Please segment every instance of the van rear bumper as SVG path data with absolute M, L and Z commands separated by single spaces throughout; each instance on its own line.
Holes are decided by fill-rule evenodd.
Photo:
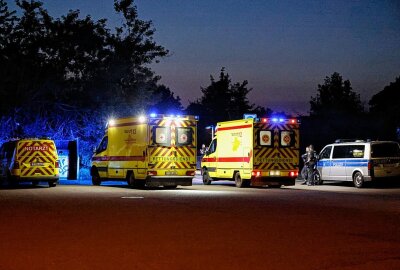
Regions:
M 280 185 L 291 186 L 295 185 L 295 178 L 283 177 L 253 177 L 252 176 L 251 181 L 252 186 L 256 186 L 275 185 Z
M 184 186 L 192 186 L 192 184 L 193 176 L 173 176 L 169 177 L 161 176 L 148 176 L 146 179 L 146 185 L 151 187 L 164 186 L 173 186 L 177 185 Z
M 57 181 L 59 180 L 59 176 L 58 175 L 56 176 L 50 176 L 32 177 L 28 177 L 12 176 L 12 180 L 20 182 L 41 181 L 45 182 L 48 181 Z
M 374 178 L 370 176 L 365 176 L 364 174 L 363 179 L 364 177 L 364 181 L 368 182 L 373 180 Z

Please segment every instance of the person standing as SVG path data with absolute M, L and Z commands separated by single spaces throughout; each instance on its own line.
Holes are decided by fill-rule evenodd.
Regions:
M 307 172 L 308 170 L 307 166 L 307 162 L 308 156 L 309 148 L 307 145 L 306 150 L 306 152 L 305 153 L 301 155 L 304 165 L 301 171 L 301 176 L 303 180 L 302 185 L 308 184 L 307 183 L 308 176 Z
M 317 159 L 317 155 L 315 150 L 314 149 L 313 145 L 310 145 L 308 150 L 307 157 L 307 163 L 306 161 L 307 167 L 307 185 L 310 186 L 315 184 L 314 181 L 313 173 L 314 171 Z

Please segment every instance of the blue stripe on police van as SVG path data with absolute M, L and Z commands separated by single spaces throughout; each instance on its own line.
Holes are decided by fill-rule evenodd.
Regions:
M 368 159 L 341 159 L 339 160 L 326 160 L 318 161 L 317 166 L 320 167 L 331 167 L 338 166 L 355 167 L 359 167 L 368 166 Z

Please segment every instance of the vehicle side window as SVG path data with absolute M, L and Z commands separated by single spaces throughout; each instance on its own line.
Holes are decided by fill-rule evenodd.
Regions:
M 364 155 L 365 149 L 365 145 L 339 145 L 334 147 L 333 154 L 332 158 L 362 158 Z
M 327 146 L 329 147 L 324 148 L 320 154 L 319 157 L 321 159 L 329 159 L 330 157 L 331 152 L 332 150 L 332 146 Z
M 104 137 L 99 146 L 96 152 L 96 153 L 100 153 L 106 150 L 108 145 L 108 137 L 106 137 L 108 136 Z
M 339 158 L 344 158 L 348 157 L 349 149 L 349 147 L 347 146 L 343 146 L 339 145 L 334 147 L 333 152 L 332 158 L 334 159 Z
M 217 145 L 217 139 L 216 139 L 212 141 L 210 145 L 208 150 L 208 154 L 214 153 L 216 151 Z
M 372 144 L 371 149 L 372 147 L 371 153 L 371 157 L 375 158 L 384 157 L 400 157 L 400 148 L 398 143 L 394 142 L 392 143 L 384 143 Z
M 364 156 L 365 149 L 365 145 L 351 145 L 353 146 L 349 146 L 349 154 L 348 158 L 363 158 Z

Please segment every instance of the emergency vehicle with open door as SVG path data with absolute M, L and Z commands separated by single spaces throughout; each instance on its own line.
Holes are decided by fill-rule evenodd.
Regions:
M 134 187 L 153 186 L 161 186 L 174 188 L 178 185 L 190 186 L 196 170 L 197 137 L 197 117 L 189 115 L 185 116 L 170 116 L 153 114 L 148 117 L 141 116 L 137 117 L 122 118 L 109 121 L 103 138 L 96 150 L 92 158 L 91 176 L 93 185 L 100 185 L 102 181 L 113 180 L 126 180 L 129 185 Z
M 271 187 L 277 187 L 294 185 L 299 169 L 299 121 L 294 118 L 284 118 L 274 117 L 270 118 L 251 118 L 217 123 L 215 136 L 202 159 L 201 163 L 203 183 L 208 186 L 212 181 L 221 180 L 234 180 L 237 187 L 256 186 L 262 186 L 267 185 Z
M 0 173 L 1 181 L 6 180 L 10 185 L 15 186 L 22 182 L 31 182 L 34 187 L 41 182 L 47 182 L 50 187 L 55 187 L 59 179 L 59 163 L 57 151 L 54 141 L 50 139 L 31 138 L 11 140 L 4 143 L 0 148 Z

